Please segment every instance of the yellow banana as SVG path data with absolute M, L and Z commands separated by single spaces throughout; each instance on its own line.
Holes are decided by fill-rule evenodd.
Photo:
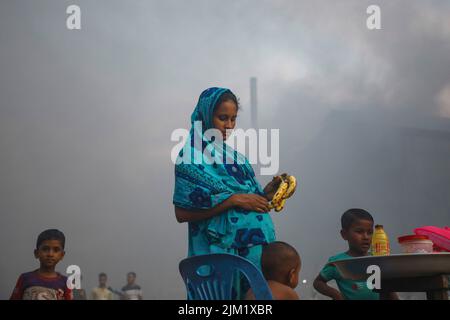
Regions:
M 275 209 L 276 212 L 280 212 L 284 207 L 287 199 L 291 197 L 295 193 L 297 184 L 296 177 L 285 174 L 278 176 L 282 179 L 275 194 L 269 205 L 269 209 Z
M 278 206 L 275 207 L 275 211 L 277 212 L 280 212 L 284 207 L 286 200 L 287 199 L 282 199 Z
M 288 188 L 288 183 L 283 180 L 278 188 L 278 189 L 273 197 L 272 202 L 275 206 L 280 203 L 281 199 L 282 200 L 285 193 Z
M 284 194 L 283 199 L 286 199 L 292 196 L 294 193 L 296 189 L 297 184 L 296 179 L 294 176 L 291 175 L 287 177 L 288 183 L 289 186 Z

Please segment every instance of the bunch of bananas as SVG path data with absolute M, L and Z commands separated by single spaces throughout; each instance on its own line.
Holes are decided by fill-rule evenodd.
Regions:
M 297 183 L 295 176 L 284 174 L 280 176 L 277 176 L 281 178 L 281 181 L 275 194 L 273 197 L 269 206 L 270 209 L 275 209 L 276 212 L 280 212 L 283 209 L 287 199 L 293 195 L 296 189 Z

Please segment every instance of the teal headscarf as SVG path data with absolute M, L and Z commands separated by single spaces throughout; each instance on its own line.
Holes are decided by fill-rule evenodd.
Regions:
M 202 121 L 205 130 L 215 127 L 213 125 L 213 119 L 214 109 L 220 97 L 226 92 L 233 93 L 229 89 L 213 87 L 205 90 L 200 96 L 198 103 L 191 116 L 191 123 L 193 126 L 195 121 Z

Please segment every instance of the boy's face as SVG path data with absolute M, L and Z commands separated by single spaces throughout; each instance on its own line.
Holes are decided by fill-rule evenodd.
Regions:
M 128 284 L 133 284 L 135 280 L 135 276 L 133 274 L 129 274 L 128 276 L 127 274 L 127 280 Z
M 62 260 L 65 254 L 64 250 L 59 240 L 44 240 L 40 245 L 34 252 L 35 258 L 39 259 L 41 266 L 46 268 L 51 269 L 55 267 L 58 262 Z
M 341 234 L 344 240 L 348 241 L 350 251 L 362 256 L 367 255 L 370 248 L 373 231 L 373 221 L 360 219 L 356 219 L 348 229 L 341 230 Z
M 107 281 L 107 277 L 105 276 L 100 276 L 99 278 L 99 282 L 100 286 L 106 286 Z

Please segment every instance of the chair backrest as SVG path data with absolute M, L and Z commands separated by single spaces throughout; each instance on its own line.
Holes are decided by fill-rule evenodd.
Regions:
M 187 289 L 189 299 L 194 300 L 231 300 L 232 279 L 237 270 L 243 273 L 248 280 L 256 300 L 272 300 L 272 295 L 267 283 L 259 269 L 250 261 L 239 256 L 225 253 L 223 254 L 214 254 L 200 255 L 187 258 L 181 261 L 179 265 L 179 270 Z

